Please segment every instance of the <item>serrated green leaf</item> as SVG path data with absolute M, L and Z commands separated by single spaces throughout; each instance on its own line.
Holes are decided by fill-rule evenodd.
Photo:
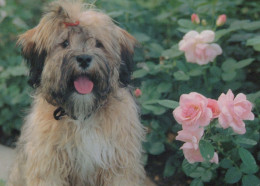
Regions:
M 175 101 L 169 100 L 159 100 L 158 103 L 159 104 L 167 108 L 174 109 L 178 107 L 179 105 L 179 103 Z
M 243 148 L 239 148 L 238 153 L 239 151 L 239 155 L 241 159 L 244 164 L 245 165 L 246 165 L 249 170 L 256 171 L 258 170 L 258 167 L 254 158 L 252 154 L 247 150 Z
M 244 175 L 242 179 L 242 186 L 258 186 L 260 185 L 260 181 L 259 178 L 254 175 Z
M 211 144 L 211 143 L 205 140 L 200 140 L 199 145 L 200 152 L 204 160 L 208 161 L 212 159 L 214 154 L 214 148 Z
M 226 183 L 232 184 L 236 183 L 240 180 L 242 175 L 241 171 L 237 168 L 236 167 L 232 167 L 230 168 L 229 168 L 225 175 L 225 178 L 224 179 Z

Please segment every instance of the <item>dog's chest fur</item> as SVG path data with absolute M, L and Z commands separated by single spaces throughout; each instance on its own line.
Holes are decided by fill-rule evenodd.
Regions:
M 53 115 L 48 111 L 56 109 L 42 99 L 36 100 L 32 114 L 28 116 L 21 138 L 21 142 L 24 143 L 28 159 L 33 159 L 37 158 L 42 167 L 42 172 L 51 170 L 55 170 L 59 167 L 61 174 L 64 175 L 64 180 L 71 179 L 74 184 L 76 179 L 79 186 L 87 183 L 91 185 L 95 185 L 101 174 L 106 174 L 106 172 L 112 172 L 116 175 L 124 174 L 119 169 L 133 169 L 134 165 L 130 162 L 138 162 L 141 155 L 141 141 L 143 137 L 143 128 L 139 121 L 137 111 L 136 105 L 129 92 L 122 90 L 123 99 L 112 98 L 109 104 L 105 106 L 101 112 L 97 112 L 84 121 L 73 120 L 66 117 L 59 121 L 54 120 Z M 42 152 L 37 152 L 36 149 L 42 149 Z

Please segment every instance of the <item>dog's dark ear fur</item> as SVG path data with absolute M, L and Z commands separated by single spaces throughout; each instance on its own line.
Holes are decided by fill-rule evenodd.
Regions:
M 36 44 L 34 40 L 33 42 L 33 37 L 36 31 L 36 28 L 33 28 L 20 36 L 17 43 L 19 45 L 22 47 L 22 54 L 28 63 L 30 70 L 29 74 L 29 78 L 28 82 L 31 87 L 36 88 L 40 85 L 41 76 L 46 56 L 47 55 L 46 50 L 43 49 L 42 48 L 40 52 L 36 47 Z
M 121 62 L 119 75 L 119 79 L 122 86 L 126 86 L 130 83 L 132 71 L 133 71 L 134 64 L 133 59 L 134 53 L 134 49 L 137 44 L 137 40 L 131 35 L 126 31 L 120 28 L 121 35 L 122 37 L 120 38 L 121 56 Z

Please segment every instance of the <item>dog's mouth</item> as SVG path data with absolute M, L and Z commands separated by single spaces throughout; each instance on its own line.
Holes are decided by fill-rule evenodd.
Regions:
M 93 81 L 92 81 L 86 76 L 80 76 L 76 78 L 75 79 L 73 82 L 74 87 L 76 91 L 80 94 L 84 95 L 86 94 L 90 94 L 92 92 L 94 85 Z

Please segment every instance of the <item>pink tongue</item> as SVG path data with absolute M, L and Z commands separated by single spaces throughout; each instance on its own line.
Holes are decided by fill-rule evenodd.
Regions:
M 80 77 L 74 81 L 74 86 L 78 93 L 83 94 L 87 94 L 91 93 L 91 92 L 93 88 L 93 82 L 91 81 L 86 77 Z

